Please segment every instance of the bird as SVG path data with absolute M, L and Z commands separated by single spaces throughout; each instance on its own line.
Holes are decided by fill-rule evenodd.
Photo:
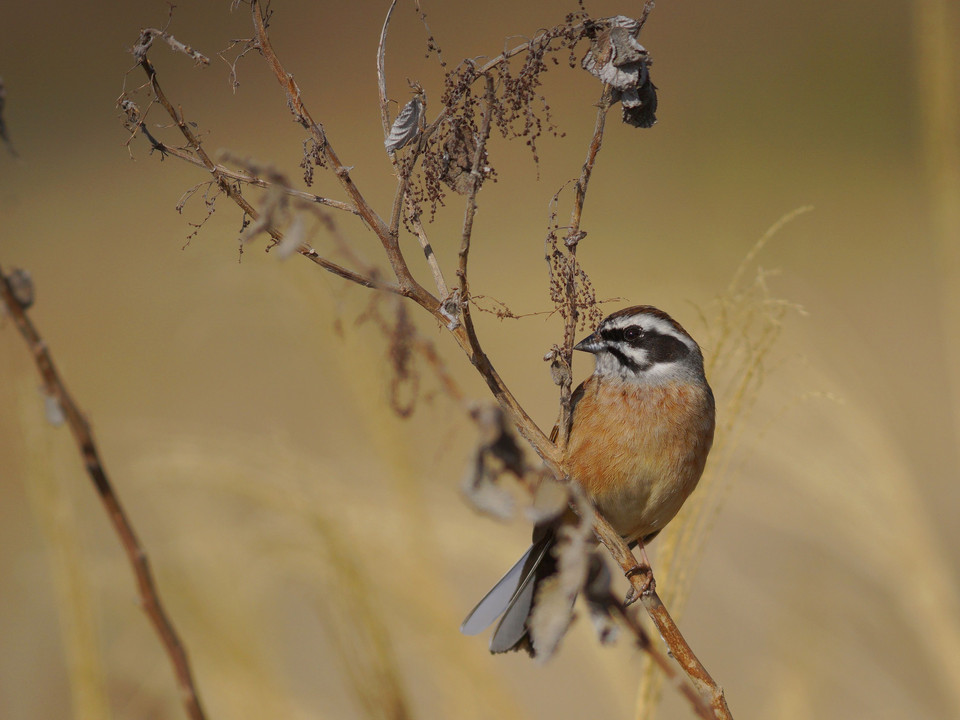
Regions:
M 629 544 L 648 543 L 672 520 L 700 481 L 713 441 L 715 425 L 715 399 L 705 374 L 702 350 L 688 332 L 667 313 L 647 304 L 622 309 L 603 319 L 595 331 L 576 344 L 573 349 L 595 355 L 595 371 L 572 393 L 570 426 L 565 459 L 570 476 L 577 481 L 605 519 Z M 461 624 L 461 633 L 475 636 L 501 617 L 490 641 L 492 654 L 524 649 L 532 656 L 537 654 L 529 635 L 528 621 L 535 601 L 537 586 L 556 571 L 551 550 L 558 539 L 558 524 L 571 521 L 569 513 L 534 527 L 532 546 L 475 607 Z

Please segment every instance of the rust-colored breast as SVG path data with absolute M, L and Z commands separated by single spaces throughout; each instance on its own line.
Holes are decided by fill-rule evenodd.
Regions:
M 614 381 L 602 381 L 592 376 L 584 384 L 574 412 L 568 451 L 568 465 L 571 472 L 593 498 L 604 515 L 619 533 L 631 539 L 645 536 L 662 528 L 676 513 L 699 481 L 712 442 L 714 429 L 714 406 L 708 387 L 685 383 L 652 386 Z

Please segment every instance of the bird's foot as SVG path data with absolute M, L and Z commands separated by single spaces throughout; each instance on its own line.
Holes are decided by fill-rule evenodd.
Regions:
M 635 602 L 641 597 L 655 591 L 655 581 L 652 569 L 649 564 L 636 565 L 624 574 L 631 581 L 631 586 L 624 600 L 624 605 L 628 606 Z M 633 577 L 640 577 L 639 585 L 633 581 Z

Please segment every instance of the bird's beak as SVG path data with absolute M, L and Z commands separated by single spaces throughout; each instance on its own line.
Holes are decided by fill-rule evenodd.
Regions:
M 593 333 L 580 341 L 574 348 L 576 350 L 592 353 L 596 353 L 603 349 L 604 345 L 601 339 L 597 333 Z

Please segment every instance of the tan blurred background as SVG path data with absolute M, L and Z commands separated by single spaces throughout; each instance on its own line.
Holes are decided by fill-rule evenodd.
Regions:
M 238 260 L 239 212 L 222 198 L 204 229 L 184 247 L 205 209 L 198 198 L 176 213 L 180 194 L 205 179 L 196 168 L 150 155 L 140 138 L 130 148 L 114 108 L 139 28 L 166 22 L 163 2 L 7 3 L 0 21 L 0 73 L 7 87 L 6 121 L 20 160 L 0 150 L 0 263 L 29 269 L 38 291 L 33 317 L 96 432 L 110 474 L 151 556 L 166 604 L 188 645 L 210 718 L 376 718 L 399 695 L 412 718 L 633 718 L 642 658 L 625 642 L 601 649 L 581 619 L 549 665 L 487 654 L 484 639 L 458 635 L 460 617 L 526 546 L 526 523 L 498 524 L 469 510 L 457 491 L 475 437 L 461 410 L 440 396 L 403 422 L 387 410 L 383 339 L 355 321 L 369 297 L 297 257 L 282 263 L 256 243 Z M 728 462 L 722 501 L 691 586 L 681 626 L 741 718 L 960 718 L 958 360 L 956 117 L 935 89 L 957 87 L 956 64 L 936 53 L 938 39 L 960 37 L 958 17 L 937 18 L 937 2 L 679 3 L 662 1 L 643 32 L 660 94 L 659 124 L 647 132 L 620 125 L 615 109 L 589 196 L 580 255 L 601 297 L 665 307 L 712 350 L 706 323 L 750 248 L 784 213 L 813 205 L 777 233 L 747 271 L 769 270 L 768 291 L 805 309 L 788 313 Z M 131 576 L 66 431 L 45 423 L 38 377 L 11 322 L 0 319 L 0 718 L 182 717 L 172 674 L 137 603 Z M 473 291 L 500 299 L 518 313 L 549 310 L 542 245 L 551 195 L 579 172 L 600 88 L 585 72 L 560 66 L 548 73 L 545 89 L 563 138 L 542 140 L 539 173 L 522 144 L 497 141 L 490 148 L 500 181 L 483 189 L 475 233 Z M 321 3 L 275 1 L 273 43 L 362 190 L 384 214 L 392 197 L 392 173 L 382 150 L 374 67 L 385 2 Z M 297 182 L 302 136 L 259 57 L 244 59 L 235 96 L 216 52 L 249 33 L 249 13 L 221 1 L 177 7 L 170 32 L 214 59 L 205 70 L 159 46 L 151 52 L 164 88 L 204 134 L 207 146 L 272 163 Z M 424 5 L 447 62 L 500 52 L 506 38 L 558 23 L 573 4 L 457 1 Z M 540 357 L 560 333 L 555 317 L 501 322 L 481 315 L 480 330 L 499 370 L 543 426 L 553 423 L 556 394 Z M 389 95 L 402 104 L 410 97 L 404 78 L 422 81 L 436 112 L 441 77 L 411 3 L 401 1 L 387 47 Z M 429 232 L 451 276 L 461 209 L 455 197 Z M 487 393 L 444 335 L 423 324 L 472 398 Z M 640 3 L 589 2 L 592 15 L 639 14 Z M 345 221 L 343 228 L 368 257 L 376 257 L 372 234 Z M 689 709 L 668 691 L 659 717 L 690 717 Z M 314 191 L 342 197 L 325 176 Z

